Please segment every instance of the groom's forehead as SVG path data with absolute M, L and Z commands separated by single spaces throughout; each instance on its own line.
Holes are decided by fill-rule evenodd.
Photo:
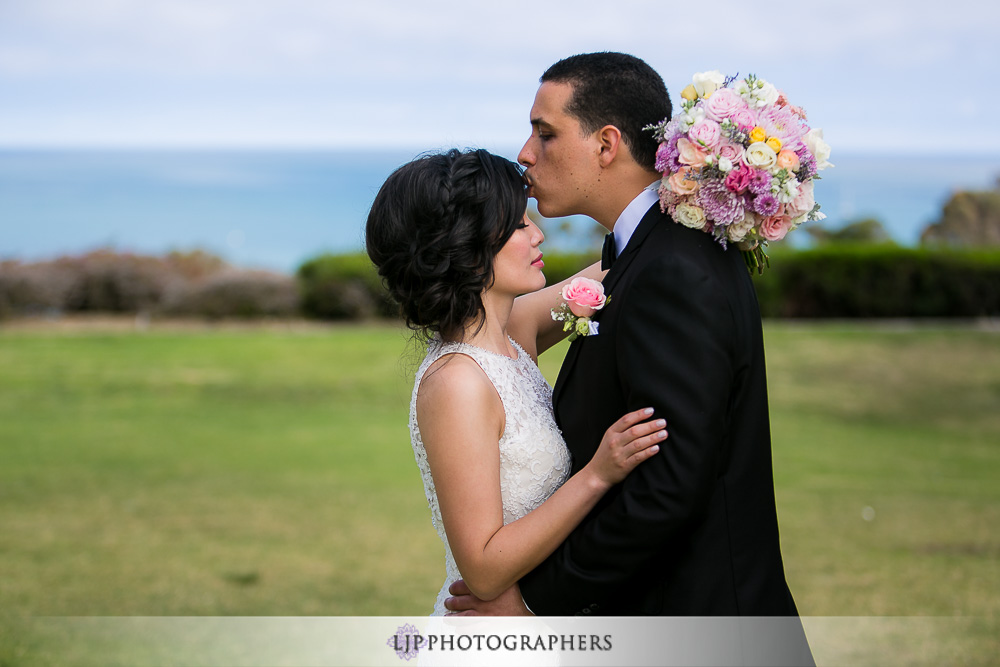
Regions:
M 573 89 L 570 83 L 560 83 L 546 82 L 541 85 L 536 95 L 530 114 L 530 121 L 533 126 L 547 126 L 551 127 L 553 123 L 562 122 L 573 116 L 568 112 L 567 107 L 572 98 Z

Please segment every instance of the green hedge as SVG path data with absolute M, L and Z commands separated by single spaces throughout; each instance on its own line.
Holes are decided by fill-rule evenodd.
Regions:
M 600 260 L 600 253 L 550 254 L 546 253 L 543 259 L 545 266 L 543 270 L 546 280 L 546 284 L 551 285 L 563 281 L 587 266 Z
M 953 251 L 905 248 L 889 245 L 838 246 L 799 251 L 782 249 L 771 252 L 771 266 L 764 275 L 754 277 L 762 314 L 767 317 L 812 318 L 913 318 L 976 317 L 1000 315 L 1000 251 Z
M 381 280 L 367 255 L 360 253 L 336 255 L 325 254 L 306 261 L 297 271 L 300 287 L 302 312 L 307 316 L 322 319 L 360 319 L 378 316 L 397 316 L 398 309 L 381 285 Z
M 1000 316 L 1000 251 L 956 251 L 906 248 L 889 245 L 831 245 L 809 250 L 771 248 L 771 267 L 761 276 L 753 276 L 763 316 L 793 318 L 934 318 Z M 305 315 L 325 319 L 395 316 L 398 310 L 385 294 L 378 277 L 365 254 L 323 255 L 304 264 L 298 271 Z M 552 254 L 545 254 L 547 284 L 557 283 L 598 259 L 595 254 Z

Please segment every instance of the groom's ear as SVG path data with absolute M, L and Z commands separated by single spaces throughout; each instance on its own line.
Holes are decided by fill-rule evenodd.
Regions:
M 599 161 L 602 167 L 607 167 L 615 160 L 622 145 L 622 136 L 620 130 L 613 125 L 606 125 L 596 132 L 596 136 L 599 146 Z

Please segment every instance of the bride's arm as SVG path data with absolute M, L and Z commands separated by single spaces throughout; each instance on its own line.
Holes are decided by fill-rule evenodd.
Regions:
M 639 463 L 655 454 L 665 435 L 661 421 L 645 421 L 650 416 L 638 410 L 619 421 L 604 438 L 615 445 L 603 445 L 592 461 L 564 484 L 536 510 L 505 526 L 500 487 L 500 465 L 498 441 L 505 427 L 503 406 L 492 384 L 475 361 L 463 355 L 451 355 L 433 365 L 421 383 L 417 399 L 417 419 L 437 493 L 445 530 L 462 577 L 477 598 L 492 600 L 550 555 L 596 504 L 600 497 Z
M 606 272 L 601 270 L 599 261 L 559 283 L 547 287 L 541 290 L 518 297 L 515 301 L 507 327 L 509 333 L 522 347 L 530 352 L 534 351 L 534 358 L 566 337 L 568 333 L 563 330 L 563 323 L 552 319 L 551 310 L 562 303 L 561 292 L 564 285 L 577 277 L 585 277 L 601 281 Z

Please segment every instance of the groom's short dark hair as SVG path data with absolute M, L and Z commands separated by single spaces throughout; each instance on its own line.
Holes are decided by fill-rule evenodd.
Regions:
M 585 132 L 592 133 L 606 125 L 613 125 L 619 129 L 632 156 L 641 166 L 653 169 L 658 145 L 650 131 L 643 131 L 644 127 L 670 117 L 672 107 L 664 82 L 657 72 L 642 60 L 628 54 L 612 52 L 600 52 L 570 56 L 554 64 L 543 73 L 540 82 L 567 83 L 573 85 L 573 94 L 565 110 L 580 121 Z

